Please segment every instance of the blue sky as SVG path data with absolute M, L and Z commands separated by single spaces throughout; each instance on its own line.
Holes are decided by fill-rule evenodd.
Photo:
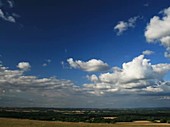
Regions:
M 148 107 L 169 107 L 170 91 L 170 66 L 169 62 L 170 56 L 170 0 L 159 0 L 155 1 L 151 0 L 80 0 L 47 0 L 31 0 L 27 1 L 19 0 L 0 0 L 0 59 L 1 63 L 0 88 L 0 106 L 24 106 L 61 107 L 87 107 L 111 108 Z

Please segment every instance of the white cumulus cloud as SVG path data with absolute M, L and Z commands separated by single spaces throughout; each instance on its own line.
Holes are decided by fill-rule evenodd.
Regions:
M 132 60 L 132 61 L 125 63 L 122 64 L 122 68 L 116 69 L 115 68 L 113 72 L 109 72 L 101 74 L 97 77 L 96 75 L 93 75 L 89 77 L 92 83 L 88 84 L 84 84 L 84 87 L 88 87 L 87 88 L 92 90 L 94 94 L 98 95 L 98 93 L 103 92 L 103 94 L 106 93 L 117 93 L 115 92 L 124 93 L 135 93 L 133 92 L 142 93 L 149 93 L 147 92 L 154 93 L 166 91 L 167 87 L 170 87 L 163 81 L 165 76 L 170 70 L 170 64 L 165 63 L 153 65 L 151 64 L 149 59 L 144 59 L 144 55 L 140 55 Z
M 29 62 L 22 62 L 18 63 L 17 67 L 20 69 L 25 70 L 29 70 L 31 68 L 31 64 L 30 66 Z
M 108 64 L 103 62 L 103 61 L 95 59 L 92 59 L 86 62 L 79 60 L 75 60 L 74 62 L 73 58 L 68 58 L 70 59 L 67 59 L 68 64 L 69 62 L 70 67 L 76 69 L 80 69 L 84 71 L 91 72 L 96 72 L 105 71 L 109 69 L 109 65 Z
M 88 75 L 87 74 L 87 79 L 93 82 L 98 82 L 99 78 L 98 80 L 98 77 L 94 74 L 90 76 Z
M 166 9 L 165 9 L 159 13 L 163 16 L 162 17 L 156 16 L 154 16 L 154 17 L 150 19 L 150 21 L 146 27 L 145 34 L 146 39 L 148 43 L 159 43 L 166 48 L 167 52 L 166 51 L 164 56 L 169 58 L 168 52 L 170 51 L 170 7 Z
M 2 106 L 12 105 L 15 106 L 52 106 L 67 107 L 69 106 L 73 107 L 78 105 L 81 107 L 87 104 L 88 101 L 93 101 L 93 105 L 98 106 L 101 102 L 100 100 L 98 104 L 95 100 L 100 96 L 101 101 L 106 99 L 111 100 L 117 99 L 118 101 L 120 97 L 126 97 L 119 94 L 128 94 L 134 96 L 139 96 L 144 98 L 146 97 L 141 95 L 143 94 L 147 95 L 147 93 L 155 95 L 161 94 L 161 96 L 166 95 L 170 92 L 170 82 L 163 80 L 164 76 L 168 73 L 170 69 L 170 65 L 165 63 L 153 65 L 149 62 L 149 60 L 144 58 L 144 55 L 140 55 L 129 62 L 123 64 L 122 68 L 114 67 L 114 72 L 103 73 L 98 76 L 93 74 L 86 77 L 92 82 L 89 83 L 76 85 L 70 80 L 63 79 L 59 79 L 55 77 L 49 77 L 39 78 L 34 75 L 25 75 L 23 70 L 28 64 L 23 65 L 23 63 L 19 65 L 21 69 L 12 70 L 2 65 L 0 67 L 0 95 L 3 100 L 0 104 Z M 109 101 L 105 101 L 107 105 Z M 106 95 L 112 95 L 110 96 L 104 96 Z M 134 66 L 135 68 L 131 67 Z
M 117 31 L 117 35 L 121 35 L 122 33 L 130 28 L 134 28 L 135 26 L 135 24 L 137 20 L 139 17 L 140 16 L 138 16 L 130 18 L 127 22 L 123 21 L 119 21 L 118 24 L 114 27 L 114 31 L 115 29 Z

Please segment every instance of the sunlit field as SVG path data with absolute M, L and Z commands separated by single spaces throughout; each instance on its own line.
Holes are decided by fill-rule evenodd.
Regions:
M 124 126 L 129 127 L 160 127 L 160 126 L 162 127 L 166 127 L 170 126 L 170 124 L 164 123 L 165 124 L 157 123 L 151 123 L 146 121 L 138 122 L 133 122 L 110 124 L 106 124 L 90 123 L 79 123 L 63 122 L 54 122 L 42 121 L 28 120 L 18 119 L 14 119 L 0 118 L 0 127 L 126 127 Z

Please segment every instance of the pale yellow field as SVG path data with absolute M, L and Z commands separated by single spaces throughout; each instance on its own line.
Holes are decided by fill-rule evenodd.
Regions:
M 146 121 L 140 122 L 121 123 L 111 124 L 102 124 L 86 123 L 78 123 L 62 122 L 54 122 L 40 121 L 28 120 L 14 119 L 0 118 L 0 127 L 170 127 L 170 124 L 165 124 L 151 123 Z

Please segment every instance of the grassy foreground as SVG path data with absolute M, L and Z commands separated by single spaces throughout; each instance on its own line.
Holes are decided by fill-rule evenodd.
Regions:
M 170 126 L 170 124 L 160 124 L 156 123 L 142 122 L 137 122 L 125 123 L 109 124 L 87 123 L 78 123 L 62 122 L 56 122 L 40 121 L 28 120 L 14 119 L 0 118 L 0 127 L 166 127 Z

